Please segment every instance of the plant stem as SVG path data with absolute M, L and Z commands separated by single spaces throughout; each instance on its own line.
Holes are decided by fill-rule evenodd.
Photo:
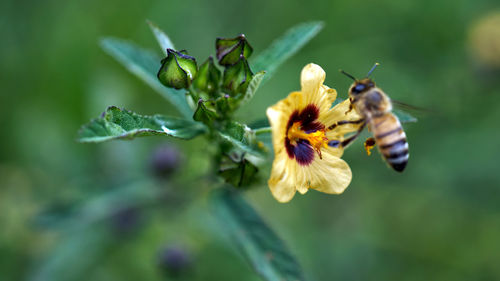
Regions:
M 255 134 L 257 135 L 271 132 L 271 127 L 262 127 L 264 128 L 259 128 L 254 130 Z

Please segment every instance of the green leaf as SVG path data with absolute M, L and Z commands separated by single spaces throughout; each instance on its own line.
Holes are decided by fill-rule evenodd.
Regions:
M 173 117 L 168 117 L 159 115 L 149 116 L 142 116 L 127 110 L 123 110 L 113 106 L 108 108 L 101 117 L 93 120 L 89 123 L 83 126 L 80 131 L 77 139 L 81 142 L 101 142 L 116 139 L 131 139 L 135 137 L 155 135 L 164 135 L 171 136 L 183 139 L 190 139 L 205 132 L 205 127 L 197 122 Z
M 404 111 L 397 109 L 393 109 L 393 111 L 392 111 L 398 118 L 401 123 L 406 123 L 417 122 L 417 118 Z
M 291 254 L 284 243 L 262 219 L 252 207 L 240 195 L 238 191 L 225 189 L 214 191 L 212 201 L 216 217 L 224 228 L 224 232 L 228 233 L 243 255 L 262 278 L 269 281 L 305 280 L 299 264 Z
M 173 49 L 175 50 L 173 43 L 163 30 L 162 30 L 155 24 L 151 21 L 150 20 L 146 20 L 146 21 L 154 35 L 164 54 L 167 55 L 167 49 Z
M 252 99 L 259 87 L 263 79 L 266 72 L 265 71 L 261 71 L 257 73 L 252 77 L 252 78 L 241 101 L 240 106 L 246 103 L 250 100 Z
M 284 35 L 276 40 L 254 60 L 252 61 L 251 65 L 254 70 L 260 71 L 265 70 L 268 74 L 265 80 L 269 79 L 280 65 L 297 52 L 321 30 L 323 26 L 322 22 L 306 22 L 293 27 L 287 31 Z
M 243 124 L 236 122 L 231 122 L 221 131 L 219 131 L 219 135 L 224 139 L 232 144 L 237 148 L 258 158 L 263 158 L 265 155 L 261 148 L 258 147 L 258 143 L 256 140 L 255 134 L 250 128 Z
M 112 38 L 106 38 L 101 41 L 101 46 L 106 52 L 117 60 L 123 65 L 132 73 L 138 77 L 159 93 L 165 98 L 186 118 L 191 118 L 192 112 L 186 100 L 185 91 L 181 91 L 166 87 L 161 84 L 157 77 L 157 73 L 160 66 L 161 58 L 150 52 L 142 49 L 129 42 L 123 40 Z

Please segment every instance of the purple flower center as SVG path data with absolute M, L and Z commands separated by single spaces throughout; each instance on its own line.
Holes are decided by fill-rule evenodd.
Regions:
M 319 114 L 319 108 L 312 104 L 310 104 L 300 111 L 294 111 L 290 117 L 287 125 L 285 143 L 285 147 L 288 155 L 291 159 L 295 159 L 301 165 L 309 165 L 314 159 L 314 149 L 307 139 L 290 140 L 288 137 L 288 130 L 296 123 L 300 123 L 300 129 L 307 134 L 313 133 L 319 130 L 322 130 L 326 127 L 321 123 L 317 121 Z

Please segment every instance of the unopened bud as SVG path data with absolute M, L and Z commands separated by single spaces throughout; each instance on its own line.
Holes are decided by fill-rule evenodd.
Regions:
M 167 178 L 180 168 L 179 167 L 182 161 L 182 156 L 179 150 L 175 146 L 165 144 L 157 148 L 153 153 L 151 159 L 151 167 L 155 175 L 156 175 L 160 178 Z
M 173 278 L 178 277 L 184 273 L 187 273 L 192 266 L 193 261 L 188 251 L 179 247 L 175 246 L 171 246 L 161 250 L 158 256 L 158 263 L 160 267 L 164 270 L 166 274 Z
M 177 51 L 171 49 L 167 49 L 167 57 L 162 60 L 162 65 L 157 75 L 157 76 L 161 83 L 168 87 L 179 89 L 188 88 L 193 80 L 197 72 L 197 66 L 195 58 L 190 56 L 184 51 L 177 52 Z
M 142 218 L 140 209 L 132 206 L 124 206 L 120 208 L 117 208 L 114 212 L 112 216 L 112 224 L 115 231 L 119 234 L 128 234 L 132 233 L 137 230 L 138 226 L 142 223 Z
M 247 61 L 243 55 L 241 55 L 239 60 L 233 65 L 227 66 L 224 72 L 223 81 L 223 88 L 227 90 L 230 95 L 234 96 L 239 93 L 244 93 L 246 90 L 250 81 L 251 81 L 253 74 L 249 66 Z
M 195 78 L 193 82 L 193 86 L 198 90 L 204 92 L 208 94 L 212 94 L 216 92 L 218 88 L 221 75 L 220 71 L 218 70 L 213 61 L 213 57 L 209 57 L 200 67 Z
M 240 56 L 244 56 L 247 60 L 253 52 L 253 49 L 248 42 L 243 34 L 241 34 L 234 38 L 229 39 L 221 38 L 216 38 L 216 55 L 220 65 L 233 65 L 239 61 Z

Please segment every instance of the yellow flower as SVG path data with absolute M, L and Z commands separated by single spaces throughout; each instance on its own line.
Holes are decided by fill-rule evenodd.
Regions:
M 473 24 L 469 30 L 469 40 L 470 50 L 474 58 L 481 64 L 488 67 L 496 68 L 500 68 L 500 12 L 496 11 L 482 17 Z
M 345 100 L 332 108 L 332 104 L 335 100 L 337 95 L 335 90 L 323 85 L 326 76 L 324 70 L 316 64 L 308 64 L 303 69 L 301 75 L 301 92 L 291 92 L 288 97 L 267 109 L 267 115 L 271 125 L 273 145 L 275 157 L 272 167 L 271 176 L 268 183 L 273 196 L 280 202 L 289 202 L 298 190 L 302 195 L 311 188 L 325 193 L 334 194 L 341 194 L 349 184 L 352 177 L 351 171 L 347 163 L 340 158 L 343 152 L 341 145 L 345 135 L 358 129 L 360 125 L 352 124 L 346 124 L 338 126 L 331 126 L 342 120 L 354 121 L 361 118 L 354 110 L 349 111 L 350 100 Z

